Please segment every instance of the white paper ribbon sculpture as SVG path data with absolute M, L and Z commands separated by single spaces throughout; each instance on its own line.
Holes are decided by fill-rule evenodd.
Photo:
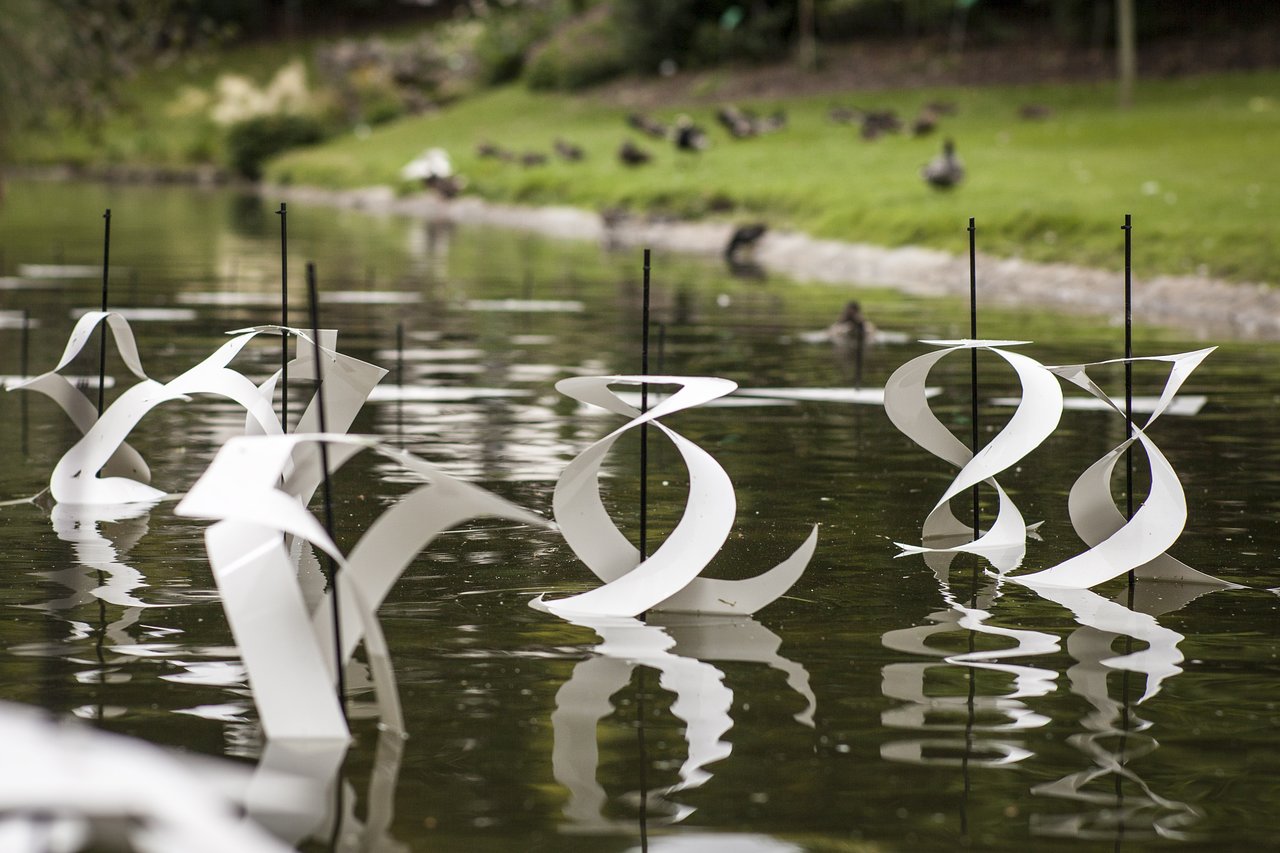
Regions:
M 1190 374 L 1215 348 L 1211 348 L 1165 356 L 1135 358 L 1130 361 L 1153 361 L 1170 363 L 1170 373 L 1158 402 L 1144 424 L 1134 426 L 1133 434 L 1079 476 L 1069 494 L 1069 513 L 1074 528 L 1090 549 L 1051 568 L 1014 578 L 1017 582 L 1035 587 L 1089 588 L 1132 570 L 1139 577 L 1222 586 L 1223 582 L 1183 564 L 1165 553 L 1179 539 L 1187 519 L 1186 499 L 1179 479 L 1165 456 L 1147 435 L 1147 431 L 1166 409 Z M 1152 480 L 1147 498 L 1129 520 L 1116 505 L 1110 491 L 1112 472 L 1126 451 L 1137 442 L 1147 455 Z M 1095 395 L 1123 418 L 1125 411 L 1088 376 L 1089 367 L 1125 363 L 1125 358 L 1111 361 L 1049 368 L 1053 373 Z
M 891 376 L 885 386 L 885 411 L 896 427 L 924 449 L 961 469 L 925 520 L 922 530 L 924 546 L 897 544 L 907 553 L 963 551 L 985 557 L 1001 574 L 1015 568 L 1024 557 L 1027 527 L 1021 514 L 994 477 L 1016 463 L 1042 443 L 1056 429 L 1062 413 L 1063 399 L 1059 384 L 1045 366 L 1030 358 L 1003 348 L 1028 342 L 984 340 L 927 340 L 921 342 L 944 348 L 903 363 Z M 1000 356 L 1014 368 L 1024 390 L 1019 405 L 1005 428 L 975 455 L 941 423 L 928 406 L 925 382 L 934 365 L 951 353 L 983 349 Z M 988 531 L 975 539 L 972 526 L 961 523 L 950 511 L 949 500 L 984 482 L 995 488 L 998 496 L 997 518 Z M 945 546 L 959 539 L 963 544 Z
M 660 422 L 659 418 L 729 395 L 737 386 L 729 380 L 707 377 L 655 376 L 570 377 L 555 384 L 558 391 L 580 402 L 595 405 L 631 420 L 591 445 L 568 464 L 557 483 L 553 499 L 554 515 L 567 544 L 605 585 L 587 592 L 554 601 L 534 600 L 532 604 L 563 616 L 635 616 L 650 609 L 721 614 L 749 615 L 783 595 L 803 573 L 816 547 L 817 525 L 803 544 L 788 559 L 757 577 L 744 580 L 718 580 L 697 577 L 726 542 L 737 510 L 734 489 L 726 472 L 707 452 Z M 649 422 L 673 441 L 689 471 L 688 505 L 682 518 L 659 548 L 641 563 L 639 552 L 612 522 L 605 509 L 599 489 L 599 472 L 605 455 L 623 433 Z M 663 399 L 644 414 L 615 395 L 609 386 L 646 384 L 680 385 L 678 392 Z
M 9 853 L 43 853 L 117 846 L 124 837 L 130 849 L 150 853 L 185 851 L 192 853 L 284 853 L 291 848 L 239 816 L 238 808 L 248 772 L 232 762 L 178 755 L 137 739 L 103 732 L 77 724 L 57 723 L 35 709 L 0 703 L 0 760 L 6 771 L 0 775 L 0 848 Z M 280 814 L 303 808 L 302 791 L 291 778 L 277 774 L 271 780 L 261 804 Z
M 547 521 L 478 487 L 450 477 L 435 466 L 371 438 L 330 434 L 235 437 L 223 446 L 205 473 L 174 510 L 179 515 L 218 520 L 206 532 L 206 547 L 228 620 L 242 657 L 267 738 L 347 741 L 350 736 L 335 693 L 335 648 L 329 590 L 313 611 L 307 607 L 283 533 L 311 542 L 336 560 L 343 666 L 363 638 L 368 653 L 384 724 L 403 729 L 389 656 L 375 612 L 414 556 L 441 532 L 475 516 L 494 516 L 545 527 Z M 283 491 L 278 487 L 296 449 L 322 441 L 330 446 L 330 467 L 334 470 L 364 448 L 396 462 L 428 483 L 408 493 L 376 520 L 345 558 L 286 478 Z
M 297 337 L 297 354 L 289 368 L 296 379 L 315 379 L 315 358 L 310 332 L 273 326 L 240 330 L 206 359 L 163 385 L 143 375 L 127 324 L 116 316 L 92 311 L 79 322 L 56 370 L 14 387 L 40 391 L 56 399 L 86 434 L 55 465 L 49 488 L 56 502 L 78 504 L 115 504 L 158 501 L 165 493 L 148 485 L 151 476 L 143 459 L 123 442 L 143 417 L 158 405 L 195 394 L 211 394 L 230 399 L 246 409 L 246 434 L 280 434 L 282 429 L 271 404 L 279 370 L 258 386 L 228 364 L 259 334 L 289 332 Z M 95 420 L 94 409 L 85 396 L 57 373 L 79 352 L 96 322 L 105 318 L 114 331 L 127 365 L 142 380 L 125 391 Z M 324 361 L 326 424 L 332 432 L 347 430 L 372 388 L 387 371 L 335 351 L 336 331 L 321 330 L 320 350 Z M 318 451 L 309 447 L 289 466 L 314 489 L 320 481 Z M 314 395 L 298 424 L 299 432 L 318 429 L 318 402 Z
M 144 387 L 153 392 L 162 386 L 149 378 L 142 367 L 135 339 L 127 320 L 118 313 L 93 311 L 81 316 L 74 327 L 59 362 L 52 370 L 35 377 L 7 384 L 5 390 L 30 390 L 48 396 L 61 407 L 81 433 L 88 433 L 98 418 L 95 404 L 69 379 L 61 373 L 75 358 L 89 341 L 98 325 L 104 325 L 103 335 L 109 329 L 119 355 L 128 370 L 141 381 L 132 387 Z M 126 478 L 144 484 L 150 482 L 150 470 L 141 455 L 123 440 L 118 443 L 101 468 L 103 476 Z

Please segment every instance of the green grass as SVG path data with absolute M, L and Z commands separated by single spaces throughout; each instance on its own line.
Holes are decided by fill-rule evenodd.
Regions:
M 623 108 L 598 97 L 534 94 L 517 85 L 467 98 L 437 113 L 382 125 L 363 138 L 347 133 L 323 145 L 287 154 L 268 166 L 269 180 L 338 188 L 399 183 L 399 168 L 430 145 L 445 147 L 469 182 L 468 192 L 495 200 L 602 208 L 623 205 L 638 211 L 697 217 L 731 204 L 727 219 L 757 219 L 824 237 L 894 246 L 917 244 L 962 252 L 968 216 L 977 217 L 979 249 L 994 254 L 1117 268 L 1122 262 L 1120 225 L 1126 212 L 1135 215 L 1134 266 L 1137 275 L 1199 272 L 1230 279 L 1274 281 L 1280 255 L 1274 222 L 1280 221 L 1280 102 L 1280 73 L 1268 72 L 1142 83 L 1131 112 L 1116 110 L 1112 86 L 1077 85 L 858 93 L 739 105 L 788 109 L 791 127 L 780 135 L 734 142 L 714 123 L 711 107 L 671 104 L 654 115 L 668 121 L 685 111 L 710 130 L 712 147 L 700 155 L 682 154 L 660 141 L 639 140 L 656 158 L 650 165 L 630 170 L 616 161 L 616 148 L 627 135 Z M 169 109 L 185 85 L 209 90 L 220 72 L 235 71 L 264 84 L 285 62 L 314 53 L 310 43 L 250 45 L 146 73 L 124 86 L 125 102 L 94 134 L 74 127 L 59 114 L 48 115 L 45 128 L 13 138 L 9 155 L 18 163 L 141 163 L 172 166 L 225 161 L 223 133 L 202 115 L 174 116 Z M 966 183 L 953 193 L 934 193 L 922 184 L 918 171 L 938 150 L 939 138 L 887 137 L 871 144 L 825 118 L 831 103 L 895 108 L 909 118 L 922 103 L 940 98 L 957 102 L 960 114 L 943 122 L 941 133 L 955 138 L 969 174 Z M 586 163 L 557 162 L 533 168 L 474 157 L 475 144 L 485 139 L 511 149 L 547 151 L 559 135 L 587 149 Z M 1033 124 L 1016 118 L 1019 104 L 1044 103 L 1055 111 L 1049 120 Z
M 469 99 L 436 114 L 386 125 L 364 139 L 348 137 L 279 158 L 267 171 L 272 180 L 335 187 L 398 183 L 399 168 L 429 145 L 445 147 L 470 183 L 469 191 L 490 199 L 538 204 L 566 203 L 595 208 L 619 205 L 692 217 L 728 198 L 734 219 L 754 217 L 823 237 L 896 246 L 916 244 L 963 251 L 967 218 L 977 217 L 980 249 L 996 254 L 1116 268 L 1121 264 L 1123 214 L 1135 216 L 1134 265 L 1138 274 L 1201 272 L 1234 279 L 1272 280 L 1280 257 L 1274 226 L 1280 210 L 1280 102 L 1266 96 L 1280 88 L 1280 74 L 1218 76 L 1141 85 L 1135 109 L 1119 112 L 1110 86 L 1014 87 L 855 94 L 842 98 L 816 97 L 785 102 L 791 125 L 783 134 L 735 142 L 714 125 L 711 108 L 672 106 L 655 114 L 664 120 L 686 111 L 711 131 L 713 145 L 700 155 L 681 154 L 663 142 L 641 141 L 656 157 L 649 166 L 629 170 L 616 161 L 616 148 L 627 135 L 622 108 L 594 98 L 534 94 L 515 86 Z M 834 100 L 866 107 L 896 107 L 906 116 L 931 99 L 955 100 L 960 114 L 944 121 L 941 133 L 955 137 L 969 176 L 955 192 L 935 193 L 922 184 L 918 170 L 938 149 L 939 138 L 890 137 L 866 144 L 852 128 L 830 124 L 825 113 Z M 588 161 L 531 168 L 474 157 L 475 144 L 484 139 L 512 149 L 548 151 L 555 136 L 564 136 L 587 149 Z M 1054 117 L 1036 124 L 1017 119 L 1017 106 L 1030 101 L 1051 106 Z

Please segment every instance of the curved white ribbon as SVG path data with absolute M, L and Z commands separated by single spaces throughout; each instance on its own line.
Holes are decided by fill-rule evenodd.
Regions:
M 278 434 L 282 431 L 272 406 L 272 396 L 279 371 L 259 386 L 228 365 L 257 334 L 288 332 L 298 336 L 298 357 L 291 363 L 299 379 L 314 378 L 314 353 L 309 332 L 278 327 L 259 327 L 241 331 L 201 362 L 165 384 L 147 379 L 124 391 L 86 431 L 85 435 L 56 463 L 50 482 L 51 495 L 59 502 L 79 504 L 116 504 L 159 500 L 165 493 L 147 485 L 147 478 L 112 473 L 107 465 L 145 414 L 161 404 L 195 394 L 214 394 L 239 403 L 246 411 L 248 433 Z M 336 352 L 332 346 L 337 332 L 323 331 L 320 352 L 330 365 L 325 369 L 327 426 L 334 431 L 345 430 L 385 370 Z M 309 449 L 288 468 L 289 475 L 313 491 L 321 479 L 317 450 Z M 318 424 L 318 395 L 314 395 L 298 426 L 305 431 Z
M 228 619 L 247 670 L 264 729 L 270 738 L 345 740 L 349 735 L 336 698 L 332 615 L 326 593 L 312 610 L 308 606 L 281 532 L 305 539 L 332 556 L 340 567 L 337 574 L 343 665 L 363 638 L 368 650 L 384 724 L 402 727 L 389 656 L 375 613 L 413 557 L 445 529 L 474 516 L 494 516 L 542 526 L 547 521 L 474 485 L 457 480 L 425 461 L 368 437 L 328 434 L 293 434 L 234 438 L 228 441 L 174 511 L 178 515 L 218 520 L 206 532 L 206 546 Z M 373 523 L 346 558 L 311 514 L 299 493 L 280 489 L 281 478 L 300 448 L 322 442 L 332 445 L 331 469 L 366 448 L 400 464 L 428 483 L 408 493 Z
M 885 384 L 885 412 L 896 427 L 920 447 L 961 469 L 927 517 L 923 526 L 923 547 L 896 543 L 906 553 L 963 551 L 985 557 L 1002 573 L 1018 566 L 1025 553 L 1026 523 L 1011 500 L 994 478 L 1040 445 L 1057 427 L 1063 409 L 1062 391 L 1051 373 L 1038 361 L 1002 348 L 1022 341 L 961 340 L 957 341 L 923 341 L 945 349 L 917 357 L 900 366 Z M 975 455 L 934 415 L 927 402 L 926 380 L 933 366 L 952 352 L 982 348 L 998 355 L 1013 367 L 1023 388 L 1022 398 L 1007 426 Z M 948 547 L 932 547 L 941 541 L 973 537 L 972 527 L 961 524 L 950 511 L 949 500 L 984 481 L 996 489 L 998 500 L 997 518 L 989 531 L 969 541 Z
M 1090 549 L 1052 567 L 1013 579 L 1028 586 L 1079 589 L 1089 588 L 1132 570 L 1141 577 L 1222 586 L 1223 582 L 1183 564 L 1165 553 L 1179 538 L 1187 520 L 1186 496 L 1172 465 L 1145 433 L 1159 416 L 1164 413 L 1191 372 L 1216 348 L 1210 348 L 1165 356 L 1135 358 L 1130 361 L 1157 361 L 1171 363 L 1169 377 L 1154 409 L 1142 427 L 1135 426 L 1133 434 L 1082 473 L 1073 486 L 1069 498 L 1069 512 L 1074 529 Z M 1135 442 L 1145 450 L 1151 474 L 1151 485 L 1146 499 L 1128 520 L 1116 505 L 1109 486 L 1117 461 Z M 1049 368 L 1052 372 L 1086 390 L 1123 417 L 1125 411 L 1089 377 L 1087 368 L 1126 362 L 1125 358 L 1101 362 Z
M 557 390 L 574 399 L 632 419 L 587 448 L 569 463 L 558 481 L 552 501 L 560 531 L 574 552 L 605 584 L 597 589 L 555 601 L 538 601 L 550 611 L 562 615 L 633 617 L 650 609 L 745 615 L 754 612 L 782 595 L 802 573 L 816 546 L 816 527 L 792 557 L 757 577 L 736 581 L 714 580 L 697 577 L 724 544 L 732 527 L 737 505 L 731 481 L 719 463 L 702 449 L 660 422 L 658 418 L 724 397 L 738 387 L 732 381 L 710 377 L 652 376 L 573 377 L 556 383 Z M 605 456 L 622 433 L 649 422 L 673 441 L 689 472 L 689 494 L 684 515 L 660 547 L 641 563 L 638 549 L 627 540 L 606 512 L 599 488 L 599 472 Z M 679 390 L 643 413 L 620 398 L 609 386 L 655 384 L 679 386 Z
M 7 385 L 7 390 L 27 390 L 43 394 L 59 405 L 82 433 L 87 433 L 98 418 L 96 407 L 82 391 L 61 373 L 83 349 L 100 323 L 110 330 L 118 353 L 128 370 L 140 380 L 138 384 L 154 389 L 161 386 L 148 377 L 142 367 L 135 339 L 128 321 L 117 312 L 91 311 L 81 316 L 74 327 L 57 365 L 50 371 L 29 379 Z M 113 477 L 123 477 L 143 483 L 150 482 L 150 470 L 142 456 L 127 443 L 120 442 L 102 467 L 103 474 Z

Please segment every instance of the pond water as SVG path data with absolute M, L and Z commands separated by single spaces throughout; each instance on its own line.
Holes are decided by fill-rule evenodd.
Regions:
M 655 616 L 626 635 L 657 652 L 619 657 L 609 636 L 528 607 L 532 596 L 588 590 L 593 579 L 556 533 L 482 519 L 437 539 L 398 582 L 380 613 L 406 714 L 407 740 L 379 732 L 367 686 L 351 686 L 354 737 L 336 787 L 296 843 L 306 850 L 783 851 L 1266 848 L 1280 832 L 1278 626 L 1280 554 L 1276 346 L 1222 342 L 1184 389 L 1209 399 L 1196 417 L 1165 415 L 1151 431 L 1185 486 L 1190 520 L 1172 554 L 1240 589 L 1105 584 L 1071 607 L 980 573 L 986 564 L 965 554 L 938 570 L 892 545 L 910 541 L 955 472 L 898 433 L 879 406 L 829 402 L 705 408 L 675 414 L 669 424 L 715 456 L 737 486 L 737 527 L 708 572 L 742 578 L 784 559 L 820 523 L 814 560 L 790 593 L 749 620 Z M 338 327 L 341 350 L 392 370 L 352 431 L 378 435 L 545 516 L 562 466 L 621 420 L 585 411 L 553 388 L 565 376 L 640 372 L 640 255 L 525 235 L 289 206 L 292 321 L 305 326 L 304 262 L 317 263 L 323 325 Z M 175 516 L 173 499 L 130 512 L 32 503 L 77 431 L 44 397 L 1 394 L 0 492 L 5 548 L 0 699 L 37 705 L 160 744 L 256 764 L 266 746 L 203 548 L 204 522 Z M 235 192 L 16 182 L 0 210 L 0 373 L 22 374 L 21 311 L 30 315 L 29 373 L 53 368 L 78 311 L 98 306 L 100 279 L 23 276 L 20 264 L 98 265 L 103 208 L 112 208 L 112 308 L 128 309 L 147 373 L 167 380 L 210 352 L 229 330 L 278 320 L 278 204 Z M 879 387 L 898 365 L 930 349 L 916 340 L 967 336 L 967 305 L 882 292 L 733 277 L 714 262 L 654 256 L 652 372 L 723 376 L 745 387 Z M 1046 568 L 1083 549 L 1066 514 L 1073 479 L 1123 438 L 1123 420 L 1105 412 L 1068 411 L 1051 439 L 999 479 L 1028 520 L 1044 520 L 1023 565 Z M 244 420 L 238 407 L 200 396 L 153 411 L 130 438 L 152 464 L 154 485 L 181 494 Z M 1034 340 L 1023 352 L 1051 365 L 1120 356 L 1123 331 L 1109 321 L 991 310 L 980 317 L 982 337 Z M 347 548 L 412 479 L 359 457 L 334 481 L 336 539 Z M 684 512 L 686 475 L 672 446 L 650 434 L 649 535 L 657 540 Z M 637 437 L 628 432 L 608 457 L 604 493 L 616 523 L 632 537 L 638 528 Z M 933 409 L 961 437 L 969 436 L 968 358 L 955 355 L 935 368 Z M 852 296 L 887 337 L 859 358 L 805 334 L 825 328 Z M 988 401 L 1018 392 L 1007 365 L 983 353 L 981 426 L 988 441 L 1011 412 Z M 1134 352 L 1151 356 L 1207 346 L 1174 332 L 1138 327 Z M 245 370 L 264 377 L 278 364 L 278 342 L 253 345 Z M 1164 371 L 1145 363 L 1134 370 L 1138 393 L 1158 393 Z M 95 346 L 70 372 L 96 374 Z M 114 354 L 107 372 L 128 385 Z

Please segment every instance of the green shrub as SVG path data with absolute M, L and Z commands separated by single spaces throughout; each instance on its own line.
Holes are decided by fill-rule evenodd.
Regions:
M 240 175 L 255 180 L 261 177 L 264 162 L 274 156 L 290 149 L 320 142 L 325 136 L 324 127 L 317 118 L 304 115 L 275 114 L 255 117 L 236 123 L 229 128 L 226 143 L 231 167 Z
M 609 4 L 602 4 L 587 14 L 562 27 L 535 51 L 528 64 L 525 79 L 530 88 L 573 90 L 584 88 L 617 76 L 625 70 L 620 34 Z
M 556 22 L 567 13 L 557 8 L 559 4 L 552 3 L 547 5 L 523 6 L 493 13 L 485 22 L 483 31 L 475 43 L 475 54 L 480 79 L 486 84 L 495 85 L 517 79 L 523 71 L 527 55 L 534 45 L 550 34 Z
M 784 56 L 790 50 L 794 20 L 794 0 L 613 0 L 628 68 L 637 72 L 651 74 L 669 59 L 681 67 L 703 67 L 734 60 L 757 60 Z

